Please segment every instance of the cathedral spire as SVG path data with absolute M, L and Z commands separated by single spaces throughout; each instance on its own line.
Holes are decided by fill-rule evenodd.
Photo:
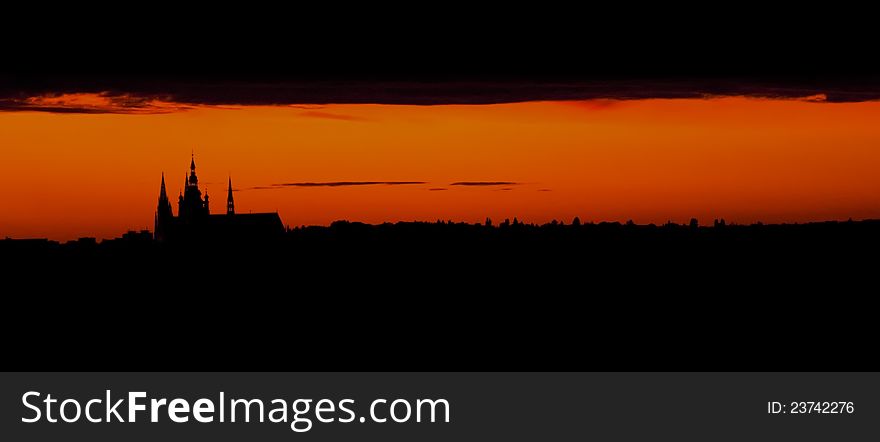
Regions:
M 233 192 L 231 182 L 231 175 L 228 179 L 228 185 L 227 208 L 227 215 L 234 215 L 234 207 Z
M 161 240 L 165 240 L 168 233 L 169 224 L 172 222 L 173 215 L 170 202 L 168 199 L 167 194 L 166 185 L 163 171 L 161 179 L 160 193 L 154 222 L 154 238 Z
M 188 185 L 194 187 L 198 187 L 198 181 L 195 170 L 196 168 L 194 161 L 194 152 L 191 157 L 190 173 L 189 176 L 188 181 Z
M 166 186 L 164 176 L 164 172 L 162 172 L 161 179 L 160 195 L 159 198 L 160 202 L 167 199 Z

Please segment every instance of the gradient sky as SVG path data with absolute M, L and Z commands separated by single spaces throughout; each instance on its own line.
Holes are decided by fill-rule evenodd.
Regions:
M 286 225 L 326 224 L 340 218 L 368 222 L 448 219 L 471 222 L 518 217 L 526 222 L 569 221 L 576 215 L 585 221 L 685 222 L 696 216 L 705 225 L 722 216 L 729 222 L 799 222 L 815 220 L 880 218 L 880 102 L 824 103 L 820 100 L 777 100 L 746 98 L 604 101 L 531 102 L 510 104 L 414 106 L 394 105 L 334 105 L 210 107 L 157 102 L 128 111 L 124 103 L 86 94 L 33 100 L 39 106 L 91 106 L 104 113 L 0 112 L 0 201 L 0 237 L 46 237 L 63 240 L 84 236 L 115 237 L 130 229 L 152 228 L 161 172 L 165 172 L 169 192 L 175 199 L 194 149 L 200 181 L 209 191 L 213 213 L 224 212 L 227 174 L 232 175 L 238 212 L 278 211 Z M 425 184 L 380 184 L 321 186 L 279 186 L 285 183 L 386 182 L 421 182 Z M 452 185 L 459 182 L 508 184 Z

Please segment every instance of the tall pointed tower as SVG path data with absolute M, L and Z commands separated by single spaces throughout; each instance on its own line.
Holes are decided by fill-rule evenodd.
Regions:
M 201 192 L 198 186 L 198 179 L 196 173 L 196 168 L 193 154 L 190 167 L 190 173 L 186 180 L 182 199 L 180 200 L 178 217 L 185 223 L 199 222 L 208 216 L 208 206 L 202 198 Z
M 234 215 L 234 207 L 233 192 L 231 182 L 231 175 L 228 180 L 228 185 L 227 208 L 227 215 Z
M 155 239 L 160 240 L 167 239 L 168 231 L 172 222 L 173 214 L 171 204 L 167 196 L 165 181 L 163 171 L 161 180 L 160 193 L 157 208 L 155 215 L 154 234 Z

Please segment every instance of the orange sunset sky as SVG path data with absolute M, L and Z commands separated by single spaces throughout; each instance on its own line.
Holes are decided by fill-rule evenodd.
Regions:
M 559 102 L 535 102 L 489 105 L 186 106 L 157 102 L 144 113 L 67 114 L 29 111 L 0 112 L 0 237 L 46 237 L 63 241 L 83 236 L 115 237 L 130 229 L 152 229 L 161 175 L 165 171 L 169 194 L 175 201 L 193 150 L 203 191 L 207 186 L 214 214 L 225 211 L 227 174 L 233 176 L 237 212 L 278 211 L 286 225 L 327 224 L 338 219 L 369 222 L 446 219 L 473 222 L 517 217 L 527 222 L 569 221 L 576 215 L 584 221 L 687 222 L 692 216 L 709 225 L 715 217 L 738 223 L 880 218 L 880 102 L 837 103 L 735 98 Z M 294 187 L 272 186 L 285 182 L 419 181 L 425 184 Z M 66 100 L 105 105 L 97 96 L 68 96 Z M 507 182 L 513 184 L 461 186 L 455 182 Z

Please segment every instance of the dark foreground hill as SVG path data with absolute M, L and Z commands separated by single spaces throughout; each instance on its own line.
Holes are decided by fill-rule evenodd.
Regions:
M 11 348 L 27 357 L 50 350 L 67 357 L 64 363 L 94 368 L 307 369 L 456 369 L 627 369 L 750 369 L 877 369 L 871 357 L 877 332 L 873 299 L 877 290 L 880 221 L 776 225 L 714 225 L 551 224 L 540 226 L 509 223 L 493 226 L 442 222 L 371 225 L 339 221 L 328 227 L 296 228 L 269 243 L 156 243 L 146 234 L 99 242 L 0 241 L 0 254 L 8 272 L 6 298 L 16 315 L 6 327 L 19 327 L 22 320 L 71 334 L 40 342 L 12 339 Z M 112 355 L 93 343 L 118 342 Z

